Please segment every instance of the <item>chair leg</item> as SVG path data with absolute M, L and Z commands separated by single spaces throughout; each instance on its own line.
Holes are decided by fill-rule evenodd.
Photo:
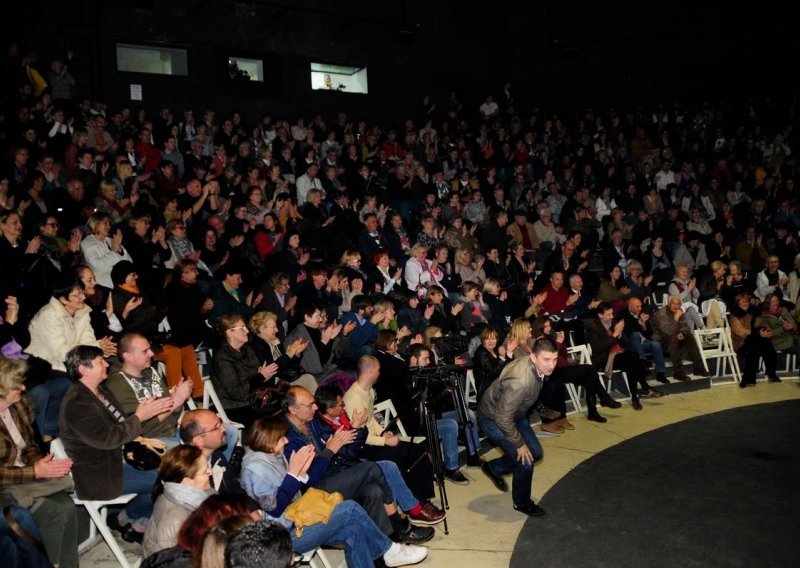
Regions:
M 92 522 L 100 533 L 119 563 L 125 568 L 134 568 L 134 566 L 138 566 L 139 562 L 137 562 L 133 565 L 130 564 L 115 539 L 111 531 L 107 525 L 105 517 L 101 514 L 101 509 L 91 506 L 85 506 Z

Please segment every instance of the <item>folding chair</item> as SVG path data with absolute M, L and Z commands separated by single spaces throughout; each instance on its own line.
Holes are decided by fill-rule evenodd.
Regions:
M 693 332 L 705 370 L 709 372 L 708 361 L 712 359 L 717 359 L 717 376 L 732 376 L 736 382 L 740 382 L 742 378 L 737 356 L 733 348 L 730 328 L 726 327 L 697 330 Z M 729 368 L 731 375 L 726 375 Z
M 466 374 L 466 380 L 464 396 L 467 403 L 477 404 L 477 390 L 473 370 L 469 369 Z
M 383 401 L 374 405 L 373 412 L 375 415 L 382 413 L 383 415 L 383 420 L 381 420 L 376 416 L 376 418 L 384 427 L 396 418 L 395 424 L 401 437 L 408 438 L 407 433 L 390 398 Z
M 320 547 L 305 553 L 301 556 L 300 564 L 307 564 L 312 568 L 333 568 L 333 564 L 327 556 L 322 548 Z M 337 568 L 346 568 L 346 561 L 343 560 L 338 566 Z M 318 558 L 319 562 L 316 559 Z
M 597 371 L 601 383 L 610 394 L 611 392 L 613 382 L 610 378 L 607 381 L 603 372 Z M 587 344 L 577 347 L 583 347 L 585 350 L 585 355 L 582 355 L 585 364 L 591 364 L 591 359 L 592 351 L 591 344 Z M 628 382 L 627 374 L 623 371 L 615 370 L 612 372 L 621 374 L 625 388 L 628 392 L 628 398 L 630 398 L 631 394 L 630 388 Z
M 84 506 L 90 518 L 90 528 L 89 537 L 78 545 L 79 555 L 92 547 L 102 538 L 107 544 L 117 560 L 125 568 L 137 568 L 141 562 L 141 558 L 133 563 L 129 562 L 113 535 L 106 521 L 107 507 L 113 505 L 124 505 L 137 496 L 133 494 L 122 495 L 114 499 L 99 501 L 81 500 L 74 492 L 71 496 L 76 506 Z M 53 439 L 50 446 L 51 451 L 57 459 L 69 458 L 60 439 Z

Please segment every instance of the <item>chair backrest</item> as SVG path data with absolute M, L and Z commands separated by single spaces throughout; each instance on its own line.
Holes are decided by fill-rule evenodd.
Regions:
M 383 412 L 383 420 L 380 421 L 384 427 L 396 418 L 395 424 L 401 436 L 407 437 L 406 431 L 400 419 L 397 418 L 398 414 L 390 398 L 374 405 L 373 412 L 376 415 Z
M 578 364 L 591 364 L 591 346 L 588 344 L 581 344 L 566 348 L 569 354 L 578 354 Z
M 67 459 L 68 457 L 63 442 L 58 438 L 54 438 L 50 443 L 50 450 L 53 454 L 56 459 Z

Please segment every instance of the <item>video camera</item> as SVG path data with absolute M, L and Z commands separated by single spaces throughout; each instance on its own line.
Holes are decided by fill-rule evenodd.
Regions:
M 445 362 L 454 362 L 455 357 L 465 353 L 468 349 L 468 342 L 465 336 L 450 334 L 440 337 L 435 337 L 431 338 L 431 345 L 439 356 L 439 360 Z
M 430 395 L 439 392 L 443 389 L 454 385 L 458 380 L 457 371 L 461 368 L 454 365 L 440 366 L 414 367 L 409 368 L 409 377 L 411 381 L 412 388 L 414 392 L 420 392 L 426 388 Z

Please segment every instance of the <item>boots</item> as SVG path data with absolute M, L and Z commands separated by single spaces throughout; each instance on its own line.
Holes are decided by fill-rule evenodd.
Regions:
M 600 423 L 606 423 L 607 419 L 599 414 L 596 408 L 596 395 L 587 395 L 586 400 L 587 405 L 588 409 L 588 414 L 587 416 L 588 420 L 593 421 Z
M 612 398 L 606 391 L 601 389 L 597 394 L 600 403 L 602 407 L 616 408 L 621 408 L 621 403 Z

